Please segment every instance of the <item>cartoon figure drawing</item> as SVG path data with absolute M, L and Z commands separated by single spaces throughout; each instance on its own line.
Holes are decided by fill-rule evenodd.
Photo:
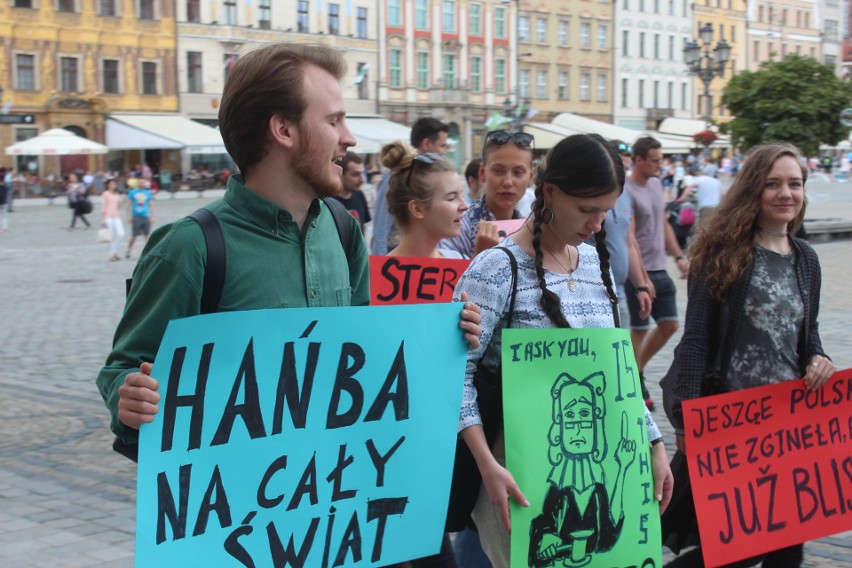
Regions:
M 551 390 L 553 423 L 548 434 L 549 444 L 548 458 L 552 466 L 541 514 L 532 520 L 530 531 L 529 565 L 536 567 L 554 566 L 558 561 L 563 566 L 582 567 L 591 561 L 593 553 L 610 550 L 618 540 L 624 523 L 623 496 L 626 473 L 636 456 L 636 442 L 629 439 L 627 414 L 623 412 L 621 418 L 621 432 L 613 456 L 617 466 L 612 484 L 608 485 L 602 462 L 607 454 L 606 436 L 603 428 L 605 412 L 603 394 L 606 379 L 601 371 L 578 380 L 567 373 L 559 374 Z

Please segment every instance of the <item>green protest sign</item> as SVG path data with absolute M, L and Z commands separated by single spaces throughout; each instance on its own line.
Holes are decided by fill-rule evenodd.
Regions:
M 511 566 L 604 566 L 611 568 L 634 566 L 661 566 L 661 552 L 658 502 L 654 499 L 649 444 L 637 370 L 628 331 L 619 329 L 507 329 L 503 330 L 502 372 L 507 467 L 531 504 L 527 509 L 512 503 Z

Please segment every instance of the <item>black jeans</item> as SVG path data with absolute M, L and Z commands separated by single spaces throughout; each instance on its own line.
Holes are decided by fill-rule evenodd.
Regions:
M 84 214 L 80 213 L 79 209 L 75 206 L 72 210 L 72 217 L 71 221 L 70 228 L 74 228 L 77 218 L 79 217 L 87 228 L 91 226 L 89 222 L 86 218 Z

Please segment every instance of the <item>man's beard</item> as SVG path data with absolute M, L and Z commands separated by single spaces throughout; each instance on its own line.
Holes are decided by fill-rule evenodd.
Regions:
M 329 159 L 313 142 L 307 128 L 300 128 L 304 134 L 299 148 L 298 157 L 293 166 L 295 171 L 315 192 L 319 198 L 337 195 L 342 189 L 342 182 L 339 176 L 332 172 Z

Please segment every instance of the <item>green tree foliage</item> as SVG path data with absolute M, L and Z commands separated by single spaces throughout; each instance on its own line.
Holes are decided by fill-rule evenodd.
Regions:
M 834 145 L 847 137 L 850 129 L 839 122 L 840 111 L 852 105 L 852 85 L 839 79 L 831 67 L 821 64 L 816 59 L 789 54 L 783 60 L 764 62 L 756 72 L 742 71 L 732 78 L 724 89 L 722 103 L 736 118 L 721 126 L 724 132 L 730 133 L 733 143 L 747 149 L 762 142 L 782 140 L 795 144 L 807 155 L 816 155 L 820 144 Z

